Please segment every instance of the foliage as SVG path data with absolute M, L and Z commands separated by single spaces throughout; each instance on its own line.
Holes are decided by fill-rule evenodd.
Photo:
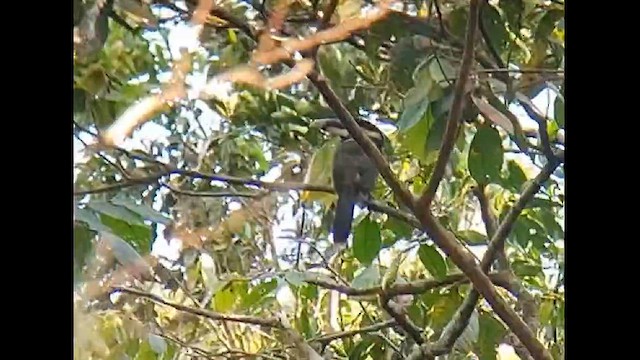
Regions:
M 451 320 L 472 287 L 460 280 L 460 269 L 425 233 L 388 212 L 363 209 L 355 218 L 352 244 L 338 260 L 325 258 L 335 196 L 321 187 L 331 189 L 331 155 L 336 143 L 309 124 L 315 119 L 336 115 L 309 79 L 276 90 L 243 84 L 216 88 L 215 98 L 183 100 L 164 108 L 133 133 L 133 139 L 113 148 L 100 145 L 96 139 L 140 99 L 158 92 L 170 79 L 179 52 L 180 40 L 198 1 L 108 1 L 74 0 L 74 138 L 78 145 L 75 171 L 74 273 L 75 277 L 75 358 L 80 359 L 182 359 L 200 357 L 301 359 L 317 352 L 329 358 L 370 359 L 399 359 L 413 352 L 413 339 L 398 325 L 325 339 L 336 332 L 362 329 L 392 319 L 369 289 L 428 280 L 440 280 L 442 285 L 393 299 L 429 341 L 435 341 L 452 326 Z M 515 114 L 520 95 L 531 99 L 544 90 L 556 94 L 551 113 L 541 110 L 551 148 L 564 149 L 564 3 L 521 0 L 482 2 L 471 92 L 464 99 L 463 122 L 432 207 L 437 220 L 468 248 L 480 254 L 489 239 L 475 190 L 483 189 L 490 209 L 500 224 L 548 160 L 538 132 Z M 454 96 L 469 8 L 465 1 L 403 1 L 404 9 L 338 42 L 318 47 L 317 68 L 351 113 L 385 121 L 389 142 L 385 156 L 400 181 L 418 198 L 427 187 L 438 158 Z M 534 302 L 499 291 L 527 322 L 534 318 L 536 335 L 556 358 L 564 358 L 564 169 L 560 166 L 526 205 L 508 235 L 505 246 L 508 269 L 497 266 L 491 272 L 510 270 L 521 292 L 531 295 Z M 188 85 L 201 87 L 204 80 L 249 61 L 257 47 L 256 36 L 276 9 L 276 2 L 226 0 L 217 4 L 207 20 L 195 51 Z M 499 344 L 508 343 L 522 351 L 506 326 L 487 304 L 480 302 L 448 358 L 496 359 Z M 288 11 L 278 37 L 309 36 L 331 1 L 287 1 Z M 334 25 L 354 18 L 367 1 L 340 0 L 330 22 Z M 380 177 L 372 197 L 390 209 L 410 214 Z M 213 314 L 279 321 L 275 326 L 204 316 L 200 310 Z M 265 76 L 278 76 L 289 68 L 277 62 L 261 69 Z M 156 250 L 169 244 L 180 247 L 176 255 Z M 332 288 L 360 292 L 336 298 Z M 303 343 L 314 349 L 300 355 Z M 320 187 L 318 192 L 298 184 Z

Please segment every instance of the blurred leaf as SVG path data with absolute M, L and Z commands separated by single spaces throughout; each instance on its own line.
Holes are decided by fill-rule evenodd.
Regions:
M 95 233 L 85 226 L 76 224 L 74 227 L 74 231 L 73 235 L 74 239 L 74 267 L 78 270 L 83 268 L 88 255 L 90 254 L 93 247 L 92 241 L 95 236 Z
M 501 185 L 514 193 L 519 193 L 522 189 L 523 184 L 527 181 L 527 178 L 517 161 L 512 160 L 508 160 L 506 167 L 507 174 L 501 182 Z
M 499 54 L 503 53 L 507 48 L 509 41 L 509 34 L 499 13 L 495 7 L 486 3 L 482 8 L 481 15 L 481 21 L 490 39 L 491 46 L 495 48 Z
M 242 299 L 242 308 L 251 308 L 260 305 L 261 301 L 273 293 L 277 287 L 277 280 L 273 279 L 268 281 L 262 282 L 250 288 L 249 292 Z
M 355 277 L 351 283 L 351 286 L 356 289 L 364 289 L 374 287 L 380 285 L 380 276 L 378 267 L 374 265 L 370 265 L 357 273 Z
M 305 283 L 304 282 L 305 277 L 303 273 L 296 271 L 287 271 L 283 274 L 287 282 L 294 286 L 300 286 Z
M 213 299 L 213 303 L 212 304 L 214 309 L 219 312 L 226 313 L 231 311 L 234 307 L 236 301 L 237 295 L 233 291 L 231 286 L 229 286 L 224 289 L 216 293 Z
M 116 235 L 106 232 L 101 233 L 101 240 L 106 242 L 107 245 L 118 262 L 123 265 L 126 271 L 135 276 L 142 274 L 150 274 L 152 270 L 150 266 L 138 252 L 128 243 Z
M 428 96 L 429 88 L 423 84 L 418 84 L 407 92 L 403 103 L 404 109 L 397 123 L 398 128 L 402 133 L 406 133 L 410 130 L 422 119 L 424 119 L 424 115 L 428 108 L 430 102 Z
M 333 157 L 339 140 L 338 138 L 334 138 L 322 145 L 313 155 L 305 175 L 305 183 L 317 185 L 332 185 L 332 175 Z M 301 195 L 301 200 L 306 202 L 319 201 L 327 207 L 334 202 L 337 196 L 333 194 L 322 192 L 303 191 Z
M 560 127 L 560 128 L 564 128 L 565 126 L 564 106 L 564 102 L 560 96 L 555 97 L 554 106 L 554 118 Z
M 412 236 L 413 228 L 405 222 L 397 219 L 393 217 L 389 217 L 385 223 L 384 223 L 383 227 L 392 231 L 394 235 L 394 240 L 396 241 L 400 239 L 408 239 Z
M 108 215 L 114 218 L 125 222 L 129 224 L 140 225 L 144 225 L 144 223 L 137 214 L 130 211 L 126 208 L 121 206 L 117 206 L 105 201 L 99 200 L 94 200 L 96 201 L 91 201 L 86 205 L 90 208 L 99 213 Z
M 430 61 L 429 66 L 429 70 L 431 79 L 437 84 L 441 87 L 446 87 L 453 84 L 455 82 L 457 74 L 456 70 L 451 64 L 448 60 L 434 56 Z
M 371 263 L 376 257 L 381 248 L 381 238 L 379 225 L 367 216 L 359 223 L 354 232 L 353 247 L 353 251 L 354 257 L 362 263 L 367 265 Z
M 110 201 L 115 205 L 122 206 L 139 215 L 143 218 L 147 220 L 165 225 L 168 225 L 172 220 L 165 216 L 161 213 L 156 211 L 150 207 L 145 205 L 135 203 L 132 199 L 121 196 L 117 196 Z
M 478 353 L 481 359 L 496 359 L 497 353 L 497 346 L 506 334 L 506 330 L 504 326 L 489 313 L 482 313 L 479 318 L 479 325 L 480 330 L 478 342 L 477 343 Z
M 167 348 L 167 344 L 165 340 L 161 337 L 152 333 L 151 332 L 148 336 L 148 341 L 151 348 L 156 354 L 163 354 L 166 352 Z
M 455 232 L 457 238 L 463 240 L 470 245 L 479 245 L 488 243 L 486 236 L 476 231 L 472 230 L 463 230 Z
M 501 127 L 505 130 L 512 135 L 514 134 L 514 128 L 512 123 L 506 116 L 496 109 L 490 104 L 483 99 L 475 96 L 471 95 L 471 99 L 478 108 L 480 112 L 486 119 L 491 121 L 496 125 Z
M 433 277 L 439 279 L 445 277 L 447 274 L 447 266 L 445 261 L 442 255 L 433 246 L 422 244 L 419 249 L 418 252 L 419 257 L 425 268 Z
M 494 128 L 487 126 L 481 126 L 478 130 L 473 139 L 469 152 L 469 158 L 468 162 L 469 170 L 471 175 L 477 183 L 485 185 L 499 180 L 500 172 L 502 167 L 504 154 L 499 133 Z
M 74 214 L 76 220 L 87 224 L 90 229 L 96 232 L 109 231 L 109 228 L 101 223 L 100 220 L 96 214 L 90 210 L 86 208 L 76 208 Z
M 123 239 L 139 251 L 148 251 L 152 248 L 150 244 L 152 236 L 151 228 L 145 225 L 133 225 L 121 220 L 102 213 L 100 219 L 102 223 L 108 227 L 110 232 Z

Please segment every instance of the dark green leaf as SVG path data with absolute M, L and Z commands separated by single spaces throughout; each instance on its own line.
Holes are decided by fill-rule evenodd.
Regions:
M 349 354 L 349 360 L 362 360 L 370 358 L 369 353 L 371 349 L 375 344 L 373 338 L 369 337 L 365 337 L 355 346 L 353 348 Z
M 500 0 L 499 5 L 500 9 L 504 12 L 506 18 L 513 32 L 517 34 L 520 27 L 519 20 L 522 16 L 525 9 L 524 5 L 522 0 Z
M 381 237 L 379 224 L 371 220 L 369 216 L 366 216 L 358 225 L 355 230 L 353 244 L 353 253 L 356 259 L 357 259 L 364 264 L 370 264 L 376 257 L 381 248 Z
M 246 295 L 242 297 L 242 308 L 249 309 L 255 306 L 259 306 L 265 298 L 274 293 L 274 291 L 277 287 L 278 282 L 274 279 L 268 281 L 260 283 L 258 285 L 251 287 L 249 291 Z
M 395 240 L 403 239 L 407 239 L 412 236 L 413 228 L 405 222 L 397 219 L 393 217 L 389 217 L 385 223 L 384 223 L 383 227 L 392 231 L 395 236 Z
M 564 16 L 564 11 L 557 9 L 552 9 L 547 12 L 540 20 L 537 27 L 535 34 L 536 39 L 545 40 L 549 37 L 555 28 L 557 24 Z
M 420 246 L 418 252 L 419 258 L 425 267 L 433 277 L 437 278 L 441 278 L 447 275 L 447 266 L 445 261 L 443 257 L 435 247 L 428 245 L 424 244 Z
M 78 270 L 82 269 L 85 265 L 85 261 L 90 253 L 93 247 L 92 241 L 96 234 L 87 227 L 83 225 L 76 224 L 74 227 L 74 267 Z
M 478 354 L 482 360 L 496 359 L 497 353 L 497 346 L 506 334 L 506 330 L 504 326 L 490 314 L 486 313 L 482 313 L 479 319 L 480 329 L 479 338 L 477 344 Z
M 560 96 L 557 96 L 554 102 L 554 118 L 560 127 L 560 128 L 564 128 L 565 126 L 564 103 L 564 102 Z
M 499 133 L 496 129 L 488 126 L 481 126 L 475 135 L 470 148 L 468 162 L 469 170 L 471 175 L 477 183 L 485 185 L 499 180 L 500 172 L 503 162 L 503 158 L 504 154 Z
M 150 251 L 151 247 L 152 232 L 150 227 L 143 225 L 133 225 L 121 220 L 102 213 L 100 216 L 102 223 L 108 227 L 110 232 L 120 237 L 133 246 L 137 251 L 144 252 Z
M 509 34 L 505 26 L 505 24 L 496 8 L 489 4 L 485 4 L 482 8 L 481 17 L 482 25 L 490 39 L 491 45 L 501 55 L 506 49 L 509 42 Z

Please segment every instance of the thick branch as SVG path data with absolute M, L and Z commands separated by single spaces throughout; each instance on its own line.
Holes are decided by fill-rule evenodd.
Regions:
M 447 125 L 436 163 L 428 185 L 419 201 L 419 206 L 429 208 L 444 175 L 445 169 L 453 149 L 460 124 L 463 111 L 465 91 L 473 62 L 474 58 L 474 45 L 480 7 L 479 1 L 471 1 L 462 61 L 458 77 L 455 84 L 453 101 L 449 114 Z
M 283 327 L 279 319 L 273 318 L 256 317 L 243 315 L 226 314 L 218 313 L 198 308 L 194 308 L 170 302 L 163 299 L 153 294 L 135 289 L 122 287 L 118 287 L 113 290 L 134 295 L 139 297 L 146 298 L 156 303 L 168 306 L 191 314 L 205 317 L 214 320 L 230 321 L 263 326 L 282 329 Z
M 415 325 L 406 314 L 404 311 L 398 311 L 391 306 L 390 298 L 386 295 L 380 295 L 380 304 L 385 311 L 392 317 L 394 318 L 396 323 L 405 331 L 410 335 L 417 344 L 423 344 L 425 341 L 422 335 L 422 329 Z

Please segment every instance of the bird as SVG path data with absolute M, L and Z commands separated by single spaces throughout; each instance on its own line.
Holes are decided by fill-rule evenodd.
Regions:
M 335 209 L 334 218 L 332 226 L 333 240 L 336 245 L 345 246 L 351 232 L 355 205 L 363 203 L 370 199 L 372 190 L 379 175 L 378 169 L 356 141 L 351 136 L 340 120 L 335 118 L 315 120 L 312 124 L 330 134 L 339 136 L 341 140 L 334 153 L 332 172 L 334 189 L 338 197 Z M 361 118 L 355 119 L 364 132 L 372 141 L 378 149 L 382 150 L 385 137 L 381 130 L 372 123 Z

